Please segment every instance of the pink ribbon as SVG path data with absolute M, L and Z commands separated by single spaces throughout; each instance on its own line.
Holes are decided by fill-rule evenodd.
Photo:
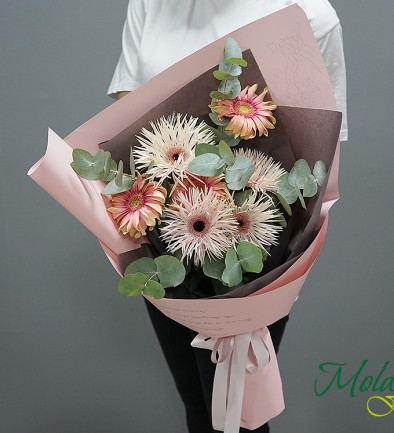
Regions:
M 212 399 L 212 423 L 215 430 L 225 431 L 223 433 L 238 433 L 241 422 L 242 408 L 245 384 L 245 378 L 246 374 L 253 374 L 267 366 L 274 357 L 276 358 L 275 352 L 270 353 L 267 345 L 264 340 L 271 337 L 266 327 L 250 333 L 215 339 L 216 338 L 206 338 L 199 333 L 190 344 L 194 347 L 212 350 L 211 361 L 217 364 L 214 380 Z

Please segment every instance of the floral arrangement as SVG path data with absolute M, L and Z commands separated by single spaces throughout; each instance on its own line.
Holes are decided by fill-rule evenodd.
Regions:
M 187 280 L 198 279 L 204 275 L 211 278 L 216 294 L 225 294 L 251 280 L 251 274 L 261 274 L 266 260 L 292 214 L 292 206 L 298 199 L 302 207 L 306 209 L 305 198 L 314 196 L 326 177 L 326 164 L 318 160 L 312 170 L 305 159 L 298 159 L 289 173 L 282 167 L 280 162 L 265 154 L 264 148 L 252 150 L 241 145 L 248 140 L 275 133 L 275 103 L 267 99 L 268 87 L 259 94 L 257 84 L 245 83 L 243 90 L 239 78 L 247 63 L 243 58 L 241 49 L 234 39 L 228 38 L 225 45 L 223 58 L 213 74 L 220 82 L 218 89 L 210 93 L 211 100 L 209 118 L 214 126 L 187 114 L 180 113 L 150 121 L 150 129 L 143 128 L 130 149 L 130 173 L 123 172 L 123 161 L 115 162 L 108 151 L 100 150 L 94 155 L 82 149 L 74 149 L 72 167 L 79 176 L 88 180 L 100 180 L 108 182 L 101 193 L 107 197 L 108 211 L 124 235 L 136 238 L 155 235 L 164 245 L 164 253 L 155 258 L 143 257 L 130 263 L 118 285 L 119 292 L 127 297 L 142 294 L 159 299 L 165 296 L 166 288 L 179 286 Z

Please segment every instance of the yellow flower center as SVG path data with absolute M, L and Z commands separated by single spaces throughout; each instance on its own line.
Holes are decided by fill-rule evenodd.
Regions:
M 235 105 L 234 110 L 236 114 L 238 114 L 248 117 L 253 115 L 255 110 L 254 109 L 253 105 L 247 102 L 243 101 L 238 101 Z
M 136 194 L 131 197 L 128 203 L 129 209 L 133 212 L 134 212 L 140 209 L 144 204 L 144 202 L 142 194 Z

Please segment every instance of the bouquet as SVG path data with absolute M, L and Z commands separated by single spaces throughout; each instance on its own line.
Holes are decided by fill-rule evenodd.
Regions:
M 217 363 L 213 395 L 213 428 L 229 433 L 238 431 L 239 425 L 253 430 L 282 411 L 284 407 L 282 390 L 275 352 L 266 326 L 287 315 L 321 247 L 326 232 L 328 209 L 337 198 L 338 140 L 341 115 L 335 109 L 335 101 L 320 53 L 306 18 L 300 8 L 292 6 L 243 28 L 190 56 L 83 125 L 63 141 L 50 130 L 47 154 L 28 173 L 98 237 L 107 255 L 122 277 L 117 289 L 126 296 L 144 295 L 166 315 L 200 333 L 191 344 L 213 350 L 212 360 Z M 289 58 L 299 64 L 289 79 Z

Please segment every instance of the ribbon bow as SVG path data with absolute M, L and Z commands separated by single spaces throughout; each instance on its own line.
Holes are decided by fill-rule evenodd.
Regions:
M 216 338 L 206 338 L 199 333 L 190 344 L 194 347 L 208 349 L 212 350 L 211 361 L 217 364 L 214 379 L 212 401 L 212 423 L 214 429 L 224 431 L 224 433 L 238 433 L 241 421 L 242 407 L 245 384 L 245 376 L 247 373 L 252 374 L 257 372 L 270 363 L 270 354 L 264 339 L 270 338 L 269 332 L 267 328 L 262 329 L 249 333 L 215 339 Z

